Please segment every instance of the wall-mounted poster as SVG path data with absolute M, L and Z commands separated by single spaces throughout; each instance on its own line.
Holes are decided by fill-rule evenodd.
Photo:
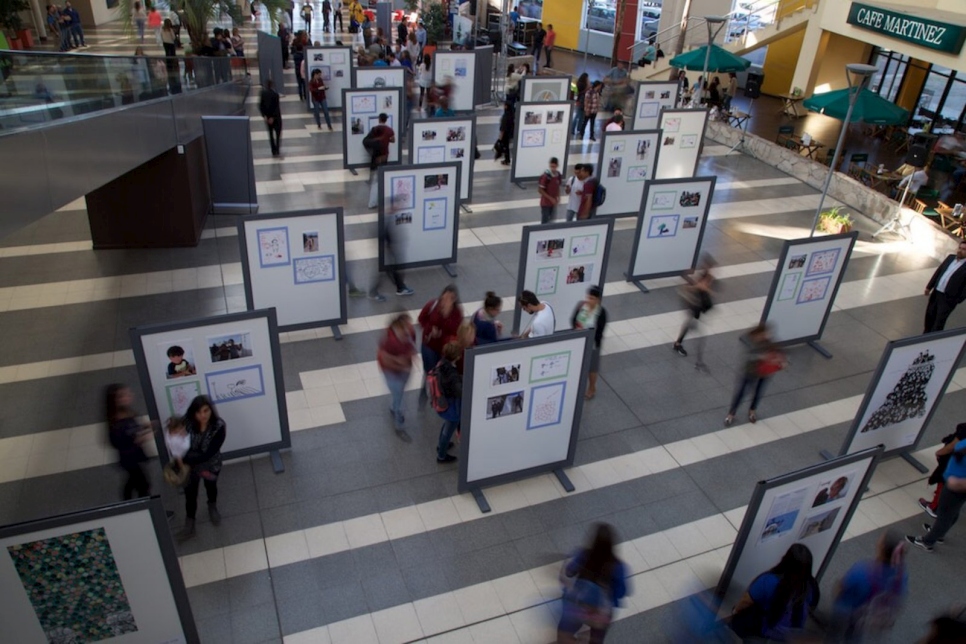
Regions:
M 627 128 L 637 130 L 651 130 L 660 128 L 659 117 L 661 109 L 672 109 L 676 107 L 680 88 L 676 81 L 645 81 L 637 84 L 635 99 L 635 107 L 629 115 L 625 113 L 625 121 L 629 121 Z

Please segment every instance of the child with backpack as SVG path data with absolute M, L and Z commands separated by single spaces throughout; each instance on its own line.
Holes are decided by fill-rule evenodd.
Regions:
M 601 184 L 598 178 L 593 176 L 594 170 L 593 164 L 580 164 L 580 170 L 578 176 L 583 182 L 582 188 L 580 192 L 581 202 L 577 215 L 577 220 L 589 219 L 595 216 L 597 207 L 603 204 L 606 197 L 606 190 Z
M 540 177 L 538 185 L 538 191 L 540 195 L 541 224 L 545 224 L 553 222 L 555 218 L 556 207 L 559 201 L 562 176 L 558 169 L 559 165 L 559 160 L 555 157 L 551 157 L 549 161 L 549 166 Z
M 460 423 L 462 391 L 462 379 L 455 364 L 463 352 L 458 342 L 449 342 L 443 347 L 442 358 L 438 363 L 427 375 L 426 386 L 432 407 L 444 421 L 440 431 L 437 453 L 437 463 L 448 463 L 456 461 L 457 457 L 447 452 L 453 444 L 451 440 Z

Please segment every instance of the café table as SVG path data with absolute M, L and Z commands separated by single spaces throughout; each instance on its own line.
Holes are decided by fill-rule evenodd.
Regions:
M 887 170 L 880 173 L 877 168 L 863 168 L 859 170 L 858 177 L 859 181 L 865 185 L 873 189 L 888 194 L 892 185 L 897 183 L 902 180 L 903 175 L 899 173 Z
M 799 104 L 804 100 L 805 96 L 803 95 L 797 95 L 785 94 L 780 96 L 783 102 L 781 113 L 785 114 L 794 118 L 799 118 L 806 115 L 806 111 L 802 109 L 799 109 Z
M 962 210 L 957 217 L 955 208 L 941 203 L 934 208 L 940 216 L 940 220 L 941 224 L 946 231 L 956 236 L 963 237 L 966 232 L 964 225 Z
M 813 138 L 807 144 L 800 136 L 794 135 L 787 137 L 787 141 L 793 144 L 797 148 L 797 152 L 804 153 L 806 157 L 814 159 L 814 156 L 817 151 L 825 147 L 824 144 Z

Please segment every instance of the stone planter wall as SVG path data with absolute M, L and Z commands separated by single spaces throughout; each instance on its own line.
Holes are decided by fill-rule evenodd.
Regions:
M 819 190 L 823 187 L 828 171 L 826 166 L 771 141 L 749 133 L 745 137 L 744 152 Z M 853 213 L 863 215 L 882 225 L 893 218 L 897 203 L 884 194 L 870 188 L 840 172 L 835 172 L 827 195 L 843 204 Z M 911 242 L 920 250 L 937 259 L 944 259 L 947 255 L 956 251 L 957 241 L 934 222 L 906 208 L 903 217 L 911 229 Z M 707 126 L 707 136 L 718 143 L 731 147 L 741 139 L 742 131 L 721 122 L 709 122 Z

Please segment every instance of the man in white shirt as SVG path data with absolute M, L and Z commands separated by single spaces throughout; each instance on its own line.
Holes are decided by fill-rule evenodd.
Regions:
M 966 299 L 966 241 L 961 241 L 955 255 L 949 255 L 937 269 L 929 281 L 925 290 L 925 295 L 929 298 L 925 315 L 924 333 L 939 331 L 943 330 L 947 319 L 955 307 Z
M 576 164 L 574 170 L 575 174 L 564 184 L 564 189 L 568 197 L 566 218 L 568 222 L 573 221 L 581 210 L 584 180 L 586 178 L 583 172 L 584 164 Z
M 533 316 L 531 323 L 527 329 L 520 336 L 521 338 L 534 337 L 542 337 L 552 335 L 555 330 L 555 316 L 552 308 L 548 303 L 540 301 L 532 291 L 524 290 L 519 297 L 519 302 L 523 311 L 527 312 Z
M 920 189 L 928 183 L 929 179 L 927 172 L 930 166 L 925 167 L 910 174 L 904 177 L 897 186 L 898 198 L 901 198 L 905 188 L 908 184 L 910 195 L 916 195 Z

